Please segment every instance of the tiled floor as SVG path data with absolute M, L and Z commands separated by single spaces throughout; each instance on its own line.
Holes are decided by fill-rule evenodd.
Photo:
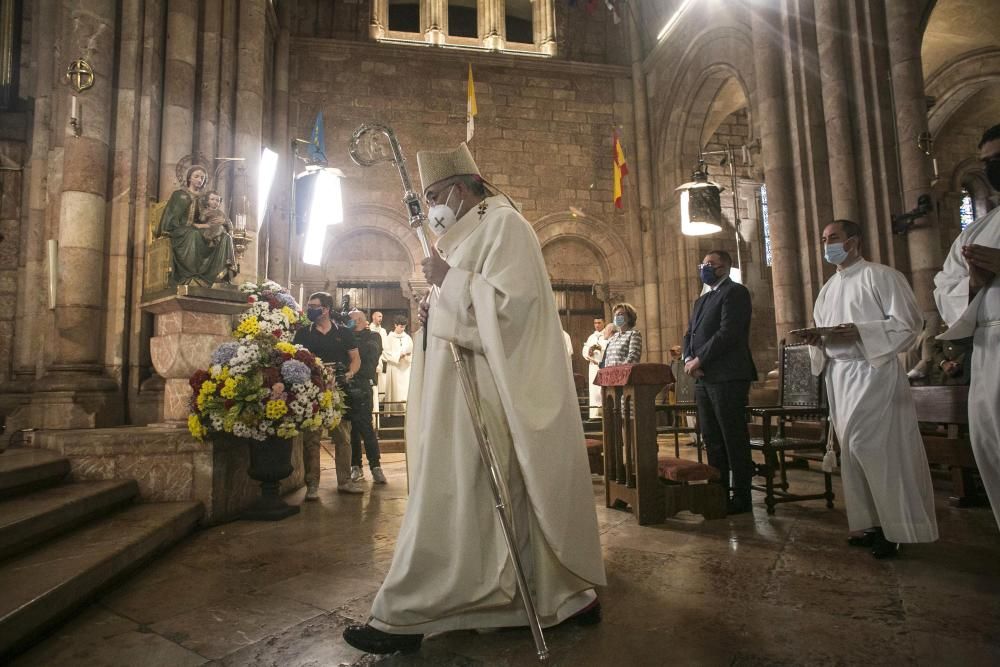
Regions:
M 554 665 L 897 665 L 1000 665 L 1000 535 L 989 509 L 952 509 L 938 493 L 939 543 L 909 547 L 897 561 L 877 562 L 863 550 L 845 546 L 846 521 L 840 497 L 834 510 L 826 510 L 822 501 L 780 506 L 775 517 L 768 517 L 758 496 L 754 513 L 708 523 L 686 513 L 662 526 L 638 527 L 631 515 L 604 508 L 602 483 L 595 479 L 594 488 L 609 581 L 601 592 L 605 622 L 594 628 L 558 628 L 547 633 Z M 15 665 L 131 666 L 372 664 L 431 665 L 527 665 L 536 663 L 529 631 L 461 632 L 429 637 L 418 654 L 375 659 L 346 646 L 340 635 L 345 624 L 365 617 L 387 568 L 405 505 L 405 466 L 401 455 L 387 455 L 384 462 L 390 483 L 354 497 L 336 494 L 331 460 L 325 459 L 321 502 L 303 504 L 301 514 L 276 523 L 237 522 L 198 532 L 14 661 Z M 816 486 L 822 477 L 816 472 L 792 471 L 793 485 Z

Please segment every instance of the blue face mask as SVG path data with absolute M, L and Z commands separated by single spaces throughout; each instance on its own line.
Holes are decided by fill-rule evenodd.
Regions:
M 622 315 L 618 315 L 614 317 L 613 322 L 615 326 L 620 329 L 624 327 L 626 322 L 626 318 Z
M 323 310 L 322 306 L 317 308 L 307 308 L 306 313 L 307 318 L 312 322 L 316 322 L 323 315 Z
M 700 268 L 700 276 L 703 283 L 710 286 L 715 284 L 720 279 L 715 275 L 716 268 L 714 267 L 705 265 Z
M 824 249 L 824 257 L 827 262 L 838 266 L 848 259 L 848 253 L 844 248 L 844 243 L 827 243 Z

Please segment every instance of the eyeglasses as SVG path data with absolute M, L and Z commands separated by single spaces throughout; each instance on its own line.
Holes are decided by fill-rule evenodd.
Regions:
M 714 269 L 724 268 L 724 266 L 720 264 L 721 265 L 716 265 L 709 263 L 702 263 L 697 266 L 698 270 L 701 270 L 706 267 Z

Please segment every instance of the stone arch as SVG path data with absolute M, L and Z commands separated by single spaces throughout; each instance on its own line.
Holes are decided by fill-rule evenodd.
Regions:
M 533 226 L 542 249 L 552 243 L 561 240 L 571 240 L 582 244 L 595 254 L 600 264 L 601 279 L 593 282 L 609 282 L 617 284 L 634 284 L 639 270 L 625 241 L 604 222 L 588 215 L 575 216 L 566 212 L 558 212 L 544 216 L 535 222 Z
M 403 212 L 397 208 L 376 204 L 359 204 L 346 208 L 344 215 L 344 224 L 331 227 L 327 236 L 324 251 L 324 261 L 339 245 L 349 242 L 350 238 L 360 233 L 375 234 L 402 247 L 408 260 L 410 275 L 416 271 L 424 254 L 416 234 L 410 227 L 407 218 Z
M 943 67 L 929 77 L 925 85 L 926 94 L 934 98 L 935 103 L 928 113 L 928 126 L 932 136 L 937 137 L 952 116 L 977 94 L 987 87 L 1000 86 L 1000 49 L 983 49 L 964 54 Z

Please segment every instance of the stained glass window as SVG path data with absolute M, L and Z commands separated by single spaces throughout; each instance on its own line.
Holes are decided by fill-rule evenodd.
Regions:
M 962 231 L 976 219 L 975 203 L 971 194 L 967 189 L 963 188 L 962 193 L 962 197 L 959 211 Z
M 760 211 L 762 226 L 762 233 L 764 248 L 764 255 L 766 266 L 772 266 L 772 248 L 768 216 L 768 206 L 766 185 L 760 185 Z

